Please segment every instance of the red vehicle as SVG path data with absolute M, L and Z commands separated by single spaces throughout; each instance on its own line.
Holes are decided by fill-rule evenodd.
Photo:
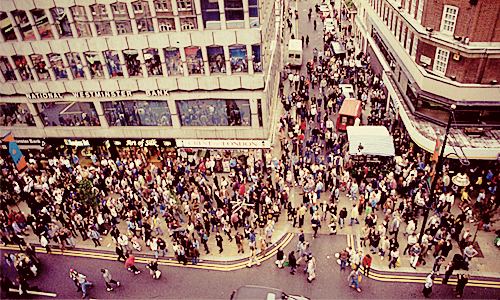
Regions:
M 337 118 L 336 127 L 337 131 L 346 131 L 346 126 L 354 126 L 356 118 L 361 118 L 362 110 L 362 103 L 360 100 L 352 99 L 345 99 L 342 104 L 342 106 L 338 114 Z

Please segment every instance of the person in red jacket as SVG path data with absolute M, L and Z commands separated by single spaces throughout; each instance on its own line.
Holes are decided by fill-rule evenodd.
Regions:
M 136 275 L 140 273 L 140 270 L 137 269 L 134 264 L 135 262 L 135 257 L 132 255 L 127 255 L 127 258 L 125 262 L 125 267 L 130 271 L 135 273 L 133 274 L 137 274 Z
M 364 275 L 368 277 L 371 266 L 372 261 L 372 257 L 368 254 L 363 258 L 362 263 L 362 264 L 364 268 Z

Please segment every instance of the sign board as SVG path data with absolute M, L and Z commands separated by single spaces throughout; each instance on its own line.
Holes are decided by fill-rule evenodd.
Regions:
M 431 58 L 427 57 L 428 56 L 421 55 L 420 58 L 420 62 L 429 65 L 431 64 Z
M 201 139 L 176 139 L 176 143 L 177 147 L 190 148 L 215 148 L 234 149 L 238 148 L 241 149 L 255 149 L 270 148 L 270 140 L 236 140 L 238 139 L 230 140 Z
M 116 139 L 112 140 L 112 142 L 115 146 L 120 147 L 146 147 L 150 146 L 157 147 L 174 147 L 176 142 L 172 139 L 157 139 L 153 138 L 151 139 Z

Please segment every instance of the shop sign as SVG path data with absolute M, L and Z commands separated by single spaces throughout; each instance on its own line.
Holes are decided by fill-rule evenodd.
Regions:
M 159 90 L 145 91 L 147 97 L 148 96 L 167 96 L 169 95 L 169 91 L 167 90 L 163 90 L 157 89 Z
M 133 147 L 131 146 L 144 147 L 152 146 L 161 147 L 159 146 L 169 147 L 173 146 L 173 140 L 168 140 L 148 139 L 128 139 L 124 140 L 113 140 L 113 144 L 116 146 L 121 147 Z
M 179 147 L 190 148 L 225 148 L 229 149 L 236 148 L 247 149 L 251 149 L 270 148 L 270 140 L 221 140 L 187 139 L 177 139 L 175 144 Z
M 68 146 L 73 146 L 77 147 L 90 146 L 89 140 L 86 139 L 78 140 L 64 139 L 64 144 Z
M 54 93 L 48 92 L 50 93 L 30 93 L 26 94 L 26 98 L 31 99 L 62 99 L 64 96 L 60 93 Z
M 38 138 L 16 138 L 16 142 L 20 145 L 32 145 L 45 146 L 45 142 L 44 139 Z
M 133 92 L 129 91 L 113 91 L 109 92 L 107 91 L 105 92 L 98 91 L 94 92 L 74 92 L 72 93 L 75 98 L 106 98 L 127 97 L 131 97 Z

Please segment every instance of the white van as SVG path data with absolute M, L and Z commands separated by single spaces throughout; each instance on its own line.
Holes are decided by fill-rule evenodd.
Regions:
M 302 41 L 298 39 L 291 39 L 290 41 L 289 39 L 288 51 L 287 62 L 292 66 L 296 66 L 300 67 L 302 64 L 303 58 Z

